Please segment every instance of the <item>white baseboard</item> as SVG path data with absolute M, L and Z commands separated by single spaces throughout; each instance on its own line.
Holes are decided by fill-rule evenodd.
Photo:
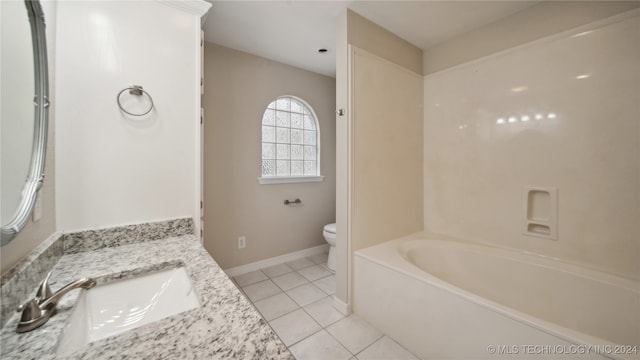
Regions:
M 327 252 L 329 245 L 327 244 L 318 246 L 286 254 L 266 259 L 232 268 L 223 269 L 229 277 L 234 277 L 246 273 L 264 268 L 299 259 L 323 253 Z
M 347 316 L 351 313 L 349 304 L 346 303 L 334 296 L 333 299 L 333 307 L 344 315 Z

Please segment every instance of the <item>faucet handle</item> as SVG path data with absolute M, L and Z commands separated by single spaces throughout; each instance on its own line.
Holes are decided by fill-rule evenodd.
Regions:
M 36 300 L 32 299 L 19 306 L 17 310 L 22 312 L 21 317 L 16 330 L 19 333 L 27 332 L 32 330 L 44 324 L 52 314 L 46 310 L 41 309 Z
M 23 304 L 18 305 L 16 308 L 16 312 L 21 312 L 26 309 L 26 308 L 30 306 L 30 305 L 33 301 L 33 299 L 31 300 L 29 300 Z
M 41 313 L 41 310 L 36 300 L 32 299 L 18 306 L 16 310 L 18 312 L 22 312 L 21 320 L 31 320 L 40 317 Z
M 42 281 L 38 287 L 35 298 L 34 300 L 39 304 L 40 304 L 52 296 L 52 292 L 48 283 L 51 275 L 51 272 L 49 272 L 44 280 Z
M 39 305 L 51 296 L 52 292 L 48 284 L 48 281 L 51 275 L 51 272 L 49 272 L 46 277 L 39 285 L 36 292 L 34 299 L 29 300 L 23 304 L 19 305 L 16 309 L 17 312 L 23 312 L 23 316 L 26 312 L 30 313 L 34 313 L 35 309 L 32 309 L 35 304 L 40 312 Z

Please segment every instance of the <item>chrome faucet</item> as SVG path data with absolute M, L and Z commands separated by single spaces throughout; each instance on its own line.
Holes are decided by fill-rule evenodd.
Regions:
M 18 333 L 28 332 L 41 326 L 47 322 L 56 312 L 56 305 L 63 296 L 70 291 L 81 288 L 88 290 L 96 285 L 95 279 L 89 278 L 83 278 L 72 282 L 63 287 L 53 294 L 48 284 L 51 273 L 49 272 L 46 278 L 39 284 L 35 297 L 22 305 L 18 306 L 17 311 L 22 313 L 17 328 Z

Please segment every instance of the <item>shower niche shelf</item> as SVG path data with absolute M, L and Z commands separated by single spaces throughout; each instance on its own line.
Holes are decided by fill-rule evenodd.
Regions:
M 523 235 L 539 237 L 553 240 L 557 240 L 557 225 L 558 221 L 557 216 L 558 211 L 557 206 L 557 188 L 525 187 L 523 191 L 523 207 L 522 211 L 523 219 Z

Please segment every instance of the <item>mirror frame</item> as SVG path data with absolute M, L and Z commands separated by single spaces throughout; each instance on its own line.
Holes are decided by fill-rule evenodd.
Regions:
M 48 65 L 44 13 L 38 0 L 24 0 L 30 24 L 34 61 L 34 81 L 35 85 L 34 106 L 34 129 L 32 151 L 28 175 L 22 191 L 22 195 L 16 211 L 10 221 L 1 227 L 1 246 L 10 242 L 27 223 L 34 207 L 37 198 L 38 190 L 42 187 L 44 180 L 44 170 L 48 128 L 49 96 Z

